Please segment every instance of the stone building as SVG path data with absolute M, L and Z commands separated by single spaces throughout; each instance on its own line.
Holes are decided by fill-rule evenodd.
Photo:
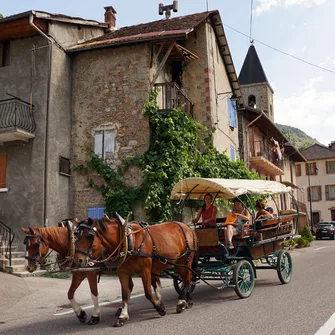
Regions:
M 309 216 L 312 216 L 312 221 L 314 225 L 322 221 L 335 221 L 335 142 L 331 142 L 328 147 L 320 144 L 315 144 L 302 151 L 303 154 L 307 161 L 306 163 L 296 163 L 297 185 L 304 191 L 308 209 Z
M 239 107 L 239 113 L 240 155 L 246 163 L 250 170 L 256 172 L 261 176 L 269 180 L 275 180 L 292 187 L 296 198 L 298 199 L 300 212 L 306 214 L 306 207 L 304 201 L 303 195 L 297 186 L 295 164 L 298 162 L 306 162 L 305 158 L 287 139 L 274 123 L 274 115 L 273 96 L 274 92 L 268 80 L 258 56 L 254 45 L 251 45 L 245 59 L 239 75 L 239 81 L 242 94 L 245 105 Z M 290 201 L 287 196 L 282 195 L 278 200 L 280 210 L 288 210 L 295 207 Z
M 70 173 L 69 164 L 71 156 L 71 60 L 67 50 L 70 45 L 102 35 L 108 24 L 83 19 L 51 14 L 39 11 L 29 11 L 0 19 L 0 195 L 0 220 L 8 226 L 19 240 L 22 226 L 44 226 L 57 223 L 61 219 L 70 216 Z
M 62 219 L 75 216 L 102 215 L 104 203 L 100 195 L 88 187 L 84 178 L 70 171 L 72 166 L 88 158 L 86 148 L 92 149 L 110 164 L 117 164 L 125 155 L 143 152 L 148 149 L 150 133 L 148 120 L 143 117 L 142 110 L 152 88 L 160 88 L 159 103 L 161 109 L 168 110 L 184 102 L 185 111 L 209 128 L 217 127 L 213 141 L 215 146 L 234 160 L 238 158 L 239 151 L 236 109 L 235 101 L 242 98 L 237 77 L 219 13 L 214 11 L 179 17 L 116 29 L 116 12 L 113 7 L 105 7 L 105 23 L 36 11 L 31 11 L 0 19 L 0 143 L 0 220 L 6 223 L 20 240 L 20 226 L 45 226 L 54 225 Z M 132 171 L 128 179 L 137 186 L 142 178 L 139 171 Z M 142 213 L 138 211 L 136 219 L 142 219 Z

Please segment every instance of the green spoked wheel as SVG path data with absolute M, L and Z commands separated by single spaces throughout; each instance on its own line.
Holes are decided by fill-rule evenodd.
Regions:
M 277 273 L 280 280 L 283 284 L 286 284 L 290 282 L 292 274 L 292 259 L 290 253 L 284 250 L 283 250 L 279 252 L 277 260 Z
M 241 298 L 246 298 L 250 296 L 253 290 L 255 277 L 254 270 L 252 265 L 249 261 L 245 260 L 240 260 L 236 265 L 234 268 L 233 277 L 233 279 L 235 287 L 235 291 L 237 295 Z

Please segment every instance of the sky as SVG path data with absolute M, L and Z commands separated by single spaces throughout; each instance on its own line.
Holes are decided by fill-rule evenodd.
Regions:
M 335 139 L 335 46 L 334 42 L 335 24 L 334 16 L 335 10 L 335 0 L 179 0 L 179 8 L 178 13 L 172 13 L 172 17 L 206 11 L 208 6 L 209 10 L 219 10 L 236 70 L 239 74 L 251 40 L 234 30 L 237 30 L 249 36 L 250 24 L 251 4 L 253 5 L 252 24 L 252 36 L 254 44 L 270 84 L 274 90 L 274 108 L 275 122 L 299 128 L 326 146 Z M 117 28 L 162 19 L 158 12 L 158 3 L 171 4 L 172 0 L 68 0 L 17 0 L 0 2 L 0 12 L 5 16 L 16 14 L 32 9 L 81 17 L 104 22 L 104 6 L 113 6 L 117 12 Z M 290 57 L 263 45 L 262 43 L 318 66 L 323 67 L 331 71 L 323 70 Z

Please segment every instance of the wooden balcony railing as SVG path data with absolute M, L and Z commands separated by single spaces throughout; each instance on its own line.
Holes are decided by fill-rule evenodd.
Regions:
M 283 160 L 278 160 L 273 149 L 273 144 L 269 141 L 263 140 L 259 140 L 261 141 L 253 141 L 249 142 L 249 147 L 251 154 L 252 157 L 263 157 L 282 170 L 283 170 Z
M 182 105 L 185 113 L 193 117 L 194 104 L 185 92 L 181 89 L 179 87 L 175 82 L 170 82 L 168 83 L 159 83 L 155 84 L 155 89 L 159 91 L 157 101 L 160 111 L 165 112 L 172 111 L 173 108 L 176 108 Z

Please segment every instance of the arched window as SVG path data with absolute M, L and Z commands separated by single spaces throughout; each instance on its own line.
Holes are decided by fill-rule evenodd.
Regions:
M 255 108 L 256 108 L 256 99 L 255 95 L 249 95 L 248 100 L 248 106 Z

